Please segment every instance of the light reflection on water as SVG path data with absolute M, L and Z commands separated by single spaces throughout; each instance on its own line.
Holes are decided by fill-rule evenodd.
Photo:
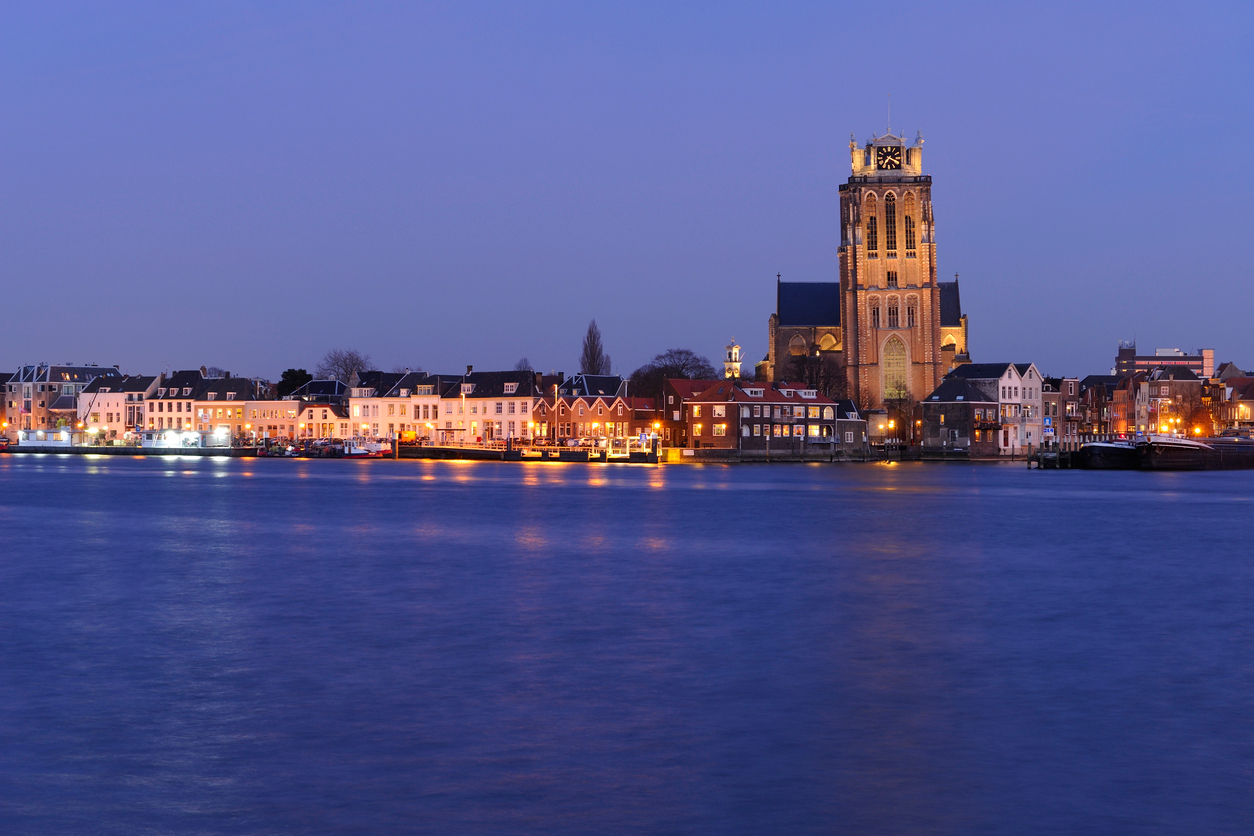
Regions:
M 0 584 L 0 830 L 7 832 L 545 832 L 876 833 L 1241 832 L 1254 813 L 1248 790 L 1254 672 L 1250 558 L 1242 522 L 1254 495 L 1249 474 L 1035 473 L 1018 466 L 584 466 L 565 463 L 321 462 L 0 457 L 0 521 L 6 529 Z

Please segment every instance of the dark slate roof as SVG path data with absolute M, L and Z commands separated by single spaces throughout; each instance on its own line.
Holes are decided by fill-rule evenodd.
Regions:
M 99 377 L 95 379 L 83 389 L 83 394 L 95 394 L 102 388 L 107 388 L 110 392 L 133 393 L 145 393 L 155 380 L 155 376 L 126 375 L 119 380 L 108 377 Z
M 925 403 L 935 402 L 939 403 L 960 401 L 969 402 L 996 403 L 995 399 L 990 398 L 985 392 L 968 380 L 960 377 L 946 377 L 934 391 L 925 398 Z
M 48 407 L 49 410 L 75 410 L 77 407 L 77 397 L 74 395 L 68 395 L 62 394 L 50 403 Z
M 313 380 L 296 389 L 291 395 L 291 399 L 311 400 L 318 401 L 330 398 L 338 399 L 348 396 L 348 387 L 340 381 L 335 379 Z
M 559 387 L 559 394 L 566 396 L 576 396 L 595 397 L 599 396 L 614 397 L 624 394 L 624 379 L 616 375 L 591 375 L 579 374 L 562 381 Z
M 33 366 L 24 366 L 19 368 L 18 372 L 10 377 L 10 382 L 21 382 L 86 383 L 100 376 L 112 377 L 119 380 L 123 375 L 115 367 L 56 365 L 41 364 Z
M 1186 367 L 1172 366 L 1166 366 L 1154 369 L 1151 373 L 1150 379 L 1155 381 L 1162 380 L 1176 380 L 1180 381 L 1199 380 L 1198 375 Z
M 778 325 L 788 327 L 833 327 L 841 325 L 841 311 L 840 282 L 799 283 L 793 282 L 786 283 L 777 281 L 777 307 Z
M 960 327 L 962 314 L 958 280 L 950 282 L 938 282 L 940 309 L 940 321 L 942 327 Z
M 199 400 L 207 400 L 209 394 L 213 394 L 215 400 L 228 400 L 241 401 L 253 399 L 255 392 L 254 382 L 246 378 L 217 378 L 205 380 Z M 230 393 L 234 393 L 234 398 L 227 397 Z
M 156 400 L 181 400 L 189 398 L 200 399 L 204 384 L 208 382 L 203 376 L 199 369 L 176 371 L 166 376 L 159 384 L 151 399 Z M 183 389 L 190 389 L 189 394 L 183 394 Z
M 516 391 L 507 397 L 528 397 L 537 394 L 535 384 L 535 373 L 530 371 L 511 371 L 494 372 L 474 372 L 464 376 L 464 382 L 474 384 L 473 397 L 506 397 L 504 390 L 506 383 L 517 383 Z M 592 378 L 597 381 L 606 378 Z
M 1012 365 L 1014 365 L 1020 376 L 1025 376 L 1031 364 L 1029 363 L 1016 363 Z
M 854 401 L 847 399 L 840 399 L 836 401 L 837 407 L 837 418 L 843 420 L 863 420 Z
M 414 394 L 417 387 L 423 385 L 434 386 L 437 380 L 423 371 L 404 373 L 392 386 L 389 390 L 380 394 L 386 397 L 406 397 Z M 432 392 L 438 392 L 437 388 Z
M 400 379 L 404 377 L 406 373 L 385 372 L 378 370 L 369 370 L 359 374 L 356 385 L 350 388 L 373 389 L 376 395 L 382 395 L 391 390 Z
M 947 378 L 984 379 L 999 379 L 1012 364 L 1008 363 L 972 363 L 957 366 L 946 375 Z
M 1119 383 L 1122 378 L 1116 375 L 1088 375 L 1080 381 L 1080 391 L 1083 392 L 1089 388 L 1097 386 L 1105 386 L 1108 393 Z

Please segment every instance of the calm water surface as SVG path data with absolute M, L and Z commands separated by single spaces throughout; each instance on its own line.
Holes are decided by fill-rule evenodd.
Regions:
M 1254 825 L 1253 473 L 1176 474 L 1029 472 L 1021 466 L 613 466 L 0 456 L 0 833 L 1249 833 Z

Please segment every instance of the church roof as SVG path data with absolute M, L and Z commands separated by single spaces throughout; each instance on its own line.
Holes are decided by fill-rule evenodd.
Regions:
M 840 282 L 799 283 L 793 282 L 785 283 L 777 281 L 777 305 L 778 325 L 788 327 L 834 327 L 840 325 Z
M 940 294 L 940 311 L 941 327 L 960 327 L 962 314 L 958 280 L 937 283 Z

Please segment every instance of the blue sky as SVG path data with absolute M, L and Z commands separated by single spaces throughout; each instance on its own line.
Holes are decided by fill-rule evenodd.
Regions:
M 1035 361 L 1049 375 L 1105 372 L 1120 338 L 1136 338 L 1142 348 L 1214 346 L 1219 358 L 1254 368 L 1254 286 L 1249 265 L 1254 16 L 1249 4 L 535 4 L 228 4 L 10 5 L 0 12 L 0 260 L 7 314 L 0 338 L 0 364 L 95 361 L 138 373 L 206 364 L 274 378 L 287 366 L 312 367 L 328 347 L 358 347 L 382 366 L 507 368 L 524 354 L 539 368 L 573 371 L 586 322 L 596 317 L 617 370 L 626 373 L 663 349 L 684 346 L 715 357 L 733 335 L 755 360 L 764 353 L 776 272 L 794 281 L 836 280 L 838 186 L 849 174 L 847 139 L 884 131 L 891 92 L 893 129 L 925 135 L 924 170 L 933 175 L 940 274 L 960 273 L 974 360 Z

